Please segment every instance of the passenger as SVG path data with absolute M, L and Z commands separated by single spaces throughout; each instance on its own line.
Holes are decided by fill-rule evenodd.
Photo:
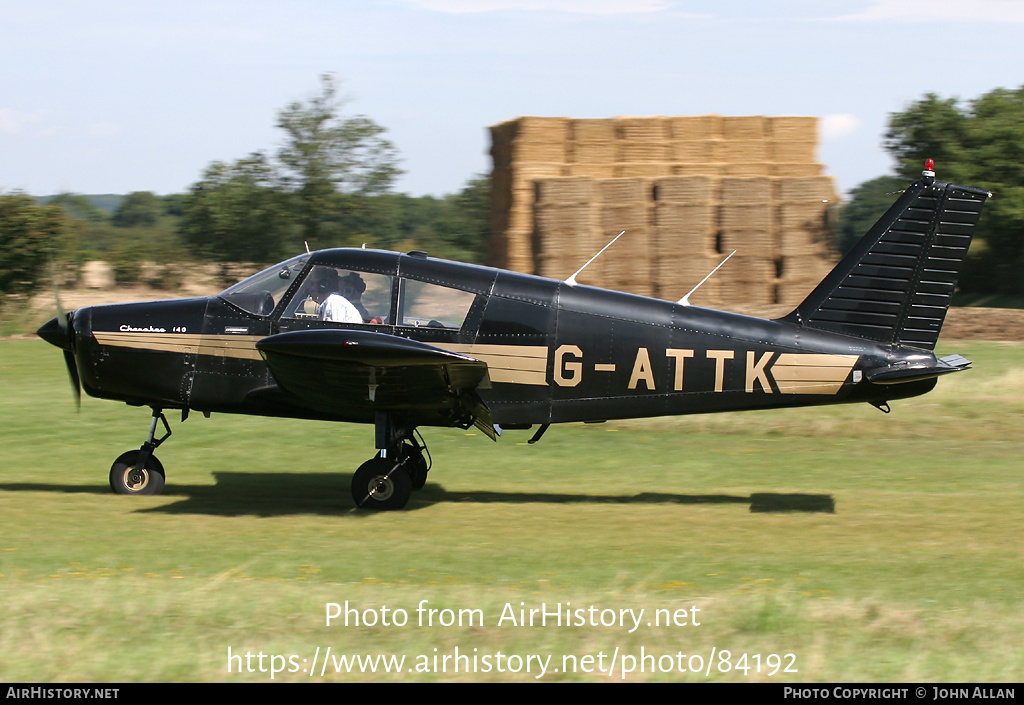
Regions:
M 319 304 L 318 311 L 318 319 L 326 321 L 348 323 L 363 323 L 363 318 L 358 309 L 346 298 L 340 293 L 341 283 L 337 270 L 328 267 L 315 270 L 313 274 L 313 290 L 312 297 Z
M 362 322 L 370 322 L 371 316 L 361 301 L 361 297 L 366 288 L 366 284 L 360 275 L 355 272 L 351 272 L 341 279 L 341 293 L 356 309 L 362 317 Z

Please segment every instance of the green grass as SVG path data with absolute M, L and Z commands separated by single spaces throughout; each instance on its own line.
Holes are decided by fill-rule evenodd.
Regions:
M 158 452 L 169 474 L 166 494 L 151 498 L 113 496 L 105 476 L 115 456 L 142 443 L 149 411 L 88 398 L 76 414 L 59 352 L 37 340 L 0 342 L 0 595 L 0 681 L 270 681 L 270 672 L 228 672 L 228 647 L 235 653 L 295 655 L 297 667 L 308 668 L 316 652 L 406 655 L 402 674 L 276 673 L 274 680 L 533 680 L 539 671 L 499 672 L 493 659 L 490 672 L 416 672 L 436 655 L 552 655 L 544 680 L 606 680 L 602 673 L 562 673 L 563 655 L 621 655 L 610 677 L 622 679 L 622 655 L 654 654 L 654 666 L 677 665 L 676 654 L 716 658 L 710 674 L 672 671 L 627 674 L 627 680 L 820 681 L 1020 681 L 1024 676 L 1024 570 L 1024 488 L 1020 479 L 1024 447 L 1024 344 L 943 343 L 975 361 L 975 370 L 943 379 L 931 395 L 896 403 L 888 416 L 866 405 L 553 427 L 539 444 L 527 446 L 528 432 L 509 432 L 496 445 L 474 431 L 424 429 L 435 463 L 429 482 L 402 513 L 354 511 L 347 487 L 352 470 L 373 453 L 371 427 L 226 416 L 172 420 L 173 436 Z M 567 603 L 580 608 L 645 610 L 641 627 L 498 625 L 506 603 L 517 609 Z M 407 610 L 406 626 L 325 626 L 325 604 L 346 602 L 363 610 Z M 415 608 L 424 600 L 435 609 L 480 609 L 484 624 L 420 627 Z M 655 611 L 697 606 L 700 626 L 647 626 Z M 797 672 L 769 675 L 768 654 L 794 654 Z

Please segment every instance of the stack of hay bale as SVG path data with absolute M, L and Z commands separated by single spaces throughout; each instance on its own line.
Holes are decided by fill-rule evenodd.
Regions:
M 572 273 L 623 229 L 628 234 L 581 275 L 580 282 L 669 299 L 681 297 L 734 249 L 738 254 L 694 295 L 692 303 L 797 303 L 835 262 L 825 228 L 828 209 L 838 201 L 831 178 L 821 175 L 822 166 L 814 161 L 816 118 L 728 117 L 709 115 L 689 117 L 616 118 L 605 120 L 573 120 L 565 118 L 521 118 L 492 127 L 494 170 L 494 210 L 490 262 L 494 265 L 563 279 Z

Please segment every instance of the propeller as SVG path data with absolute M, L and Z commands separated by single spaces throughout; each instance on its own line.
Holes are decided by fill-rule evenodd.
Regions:
M 80 410 L 81 404 L 81 382 L 75 361 L 74 348 L 75 339 L 74 322 L 75 311 L 64 313 L 60 300 L 58 284 L 54 278 L 54 288 L 57 316 L 46 323 L 38 329 L 37 335 L 53 345 L 62 349 L 72 388 L 76 409 Z

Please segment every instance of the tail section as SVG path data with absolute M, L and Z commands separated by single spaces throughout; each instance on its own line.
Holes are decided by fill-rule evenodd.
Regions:
M 936 181 L 933 172 L 926 170 L 922 179 L 913 183 L 855 247 L 785 320 L 811 328 L 831 331 L 894 345 L 904 345 L 930 350 L 934 348 L 984 203 L 991 194 L 984 190 Z

